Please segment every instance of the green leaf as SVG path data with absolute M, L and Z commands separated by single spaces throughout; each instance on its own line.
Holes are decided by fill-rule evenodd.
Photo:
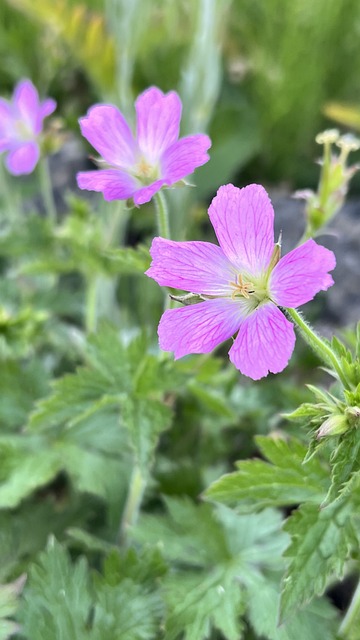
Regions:
M 88 636 L 93 640 L 138 640 L 157 640 L 160 636 L 164 612 L 164 605 L 158 592 L 148 592 L 142 585 L 136 584 L 131 579 L 125 579 L 118 585 L 98 584 L 97 595 L 97 602 L 95 606 L 92 633 Z
M 55 477 L 61 468 L 61 461 L 56 451 L 42 449 L 33 452 L 22 447 L 15 450 L 11 456 L 11 469 L 2 483 L 0 487 L 0 508 L 15 508 L 25 498 L 38 488 L 45 485 Z M 0 460 L 2 444 L 0 439 Z
M 22 590 L 27 576 L 22 576 L 12 583 L 4 585 L 0 585 L 0 640 L 6 640 L 12 636 L 20 630 L 20 626 L 15 622 L 8 618 L 15 614 L 18 608 L 18 597 Z
M 249 621 L 258 636 L 273 640 L 296 640 L 308 638 L 312 640 L 333 640 L 336 634 L 338 624 L 336 618 L 336 611 L 325 598 L 312 601 L 304 610 L 296 612 L 289 620 L 279 626 L 278 615 L 280 601 L 279 584 L 263 576 L 254 574 L 247 586 L 249 599 L 247 605 Z
M 86 631 L 88 626 L 92 599 L 90 592 L 90 578 L 86 561 L 82 558 L 73 566 L 66 552 L 53 538 L 49 543 L 47 551 L 42 553 L 37 564 L 33 564 L 30 571 L 28 587 L 25 591 L 25 601 L 21 612 L 23 628 L 26 637 L 38 640 L 58 640 L 58 638 L 73 638 L 79 640 L 84 640 L 90 637 Z
M 283 563 L 281 555 L 287 543 L 287 536 L 281 532 L 281 515 L 270 509 L 255 515 L 239 515 L 224 507 L 215 509 L 209 504 L 194 505 L 190 500 L 167 498 L 168 515 L 143 515 L 138 526 L 132 532 L 137 541 L 161 545 L 165 558 L 172 562 L 175 570 L 164 577 L 163 589 L 168 611 L 165 627 L 165 639 L 173 640 L 183 636 L 187 640 L 200 640 L 210 638 L 216 628 L 227 640 L 237 640 L 242 637 L 244 607 L 247 596 L 247 585 L 254 573 L 262 575 L 269 570 L 281 570 Z
M 240 502 L 243 510 L 258 510 L 267 506 L 290 505 L 309 501 L 317 504 L 323 499 L 328 486 L 328 471 L 323 468 L 318 460 L 314 458 L 304 466 L 303 462 L 307 449 L 298 441 L 294 439 L 288 440 L 257 436 L 256 441 L 262 454 L 270 460 L 271 464 L 262 460 L 249 460 L 238 463 L 239 471 L 224 476 L 211 485 L 205 493 L 205 497 L 230 505 L 234 505 Z
M 345 562 L 349 557 L 353 546 L 357 547 L 357 542 L 351 518 L 351 503 L 333 504 L 324 509 L 320 509 L 315 505 L 307 504 L 300 507 L 288 520 L 284 528 L 291 536 L 291 543 L 285 554 L 291 561 L 284 580 L 284 585 L 281 599 L 280 616 L 281 620 L 286 620 L 293 612 L 307 603 L 316 595 L 321 595 L 331 580 L 342 577 Z
M 170 408 L 155 400 L 145 399 L 141 397 L 128 397 L 122 406 L 122 420 L 129 432 L 130 439 L 135 455 L 137 462 L 141 469 L 143 475 L 149 473 L 155 448 L 156 448 L 160 434 L 170 426 L 172 415 Z
M 351 480 L 353 475 L 358 473 L 360 469 L 360 461 L 359 457 L 360 451 L 360 434 L 358 429 L 354 428 L 347 431 L 339 440 L 339 442 L 331 457 L 332 468 L 331 481 L 331 485 L 323 504 L 325 506 L 342 497 L 348 493 L 346 486 Z
M 166 598 L 170 612 L 166 622 L 165 640 L 175 640 L 180 637 L 182 631 L 184 634 L 184 640 L 199 640 L 211 637 L 212 629 L 220 630 L 227 640 L 240 640 L 243 636 L 243 625 L 240 617 L 244 611 L 244 594 L 237 584 L 230 572 L 226 571 L 224 567 L 200 576 L 190 572 L 179 580 L 174 577 L 166 582 Z

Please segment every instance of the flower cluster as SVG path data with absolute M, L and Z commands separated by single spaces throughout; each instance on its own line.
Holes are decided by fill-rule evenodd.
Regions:
M 180 308 L 167 310 L 162 317 L 158 328 L 160 347 L 166 351 L 173 351 L 176 359 L 191 353 L 206 353 L 238 332 L 229 354 L 230 360 L 244 374 L 256 380 L 266 376 L 269 372 L 278 373 L 286 367 L 294 348 L 295 340 L 294 328 L 279 307 L 295 308 L 311 300 L 319 291 L 327 289 L 334 283 L 329 273 L 335 266 L 335 255 L 311 239 L 281 258 L 279 244 L 274 244 L 274 211 L 265 189 L 258 185 L 249 185 L 241 190 L 229 184 L 220 188 L 209 209 L 209 216 L 220 246 L 205 242 L 174 242 L 158 237 L 154 239 L 151 248 L 152 264 L 146 273 L 161 285 L 191 292 L 202 296 L 202 302 Z
M 81 132 L 103 158 L 99 162 L 100 170 L 78 173 L 77 178 L 79 188 L 102 192 L 105 200 L 128 199 L 133 198 L 136 206 L 150 201 L 154 194 L 164 186 L 172 186 L 209 160 L 207 152 L 211 145 L 209 137 L 202 134 L 193 135 L 178 139 L 182 107 L 179 96 L 173 91 L 165 94 L 156 87 L 150 87 L 136 99 L 136 135 L 134 136 L 124 116 L 115 106 L 103 104 L 93 106 L 88 112 L 87 116 L 80 119 Z
M 41 102 L 37 90 L 30 80 L 21 80 L 16 87 L 11 101 L 0 98 L 0 152 L 8 152 L 6 159 L 6 166 L 9 172 L 14 175 L 28 174 L 33 171 L 40 157 L 39 138 L 42 131 L 44 118 L 53 113 L 56 107 L 56 103 L 52 98 L 48 98 Z

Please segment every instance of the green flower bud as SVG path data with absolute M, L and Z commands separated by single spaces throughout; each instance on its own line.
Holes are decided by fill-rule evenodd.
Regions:
M 320 428 L 317 433 L 317 439 L 327 436 L 339 435 L 343 433 L 348 430 L 349 426 L 346 416 L 343 414 L 333 414 L 324 422 Z

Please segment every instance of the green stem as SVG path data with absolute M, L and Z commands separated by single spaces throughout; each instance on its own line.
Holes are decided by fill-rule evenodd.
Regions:
M 146 485 L 146 482 L 138 465 L 135 464 L 130 482 L 128 494 L 119 529 L 118 540 L 119 544 L 126 545 L 127 541 L 128 533 L 129 528 L 135 524 L 139 514 L 140 508 Z
M 51 178 L 49 168 L 48 159 L 45 155 L 39 162 L 39 169 L 41 188 L 43 198 L 46 209 L 46 212 L 49 218 L 53 225 L 55 225 L 57 217 L 56 207 L 54 199 Z
M 5 171 L 2 159 L 0 159 L 0 177 L 1 195 L 3 199 L 6 217 L 9 221 L 14 220 L 16 213 L 16 209 L 9 184 L 7 175 Z
M 348 382 L 340 364 L 336 356 L 332 350 L 321 337 L 316 334 L 314 330 L 310 327 L 300 314 L 295 309 L 287 308 L 286 311 L 287 313 L 298 327 L 303 338 L 319 357 L 322 360 L 335 371 L 344 388 L 349 388 Z
M 159 190 L 154 196 L 155 205 L 156 209 L 157 225 L 158 232 L 161 237 L 168 239 L 170 239 L 169 216 L 166 201 L 164 194 Z
M 85 327 L 87 334 L 94 332 L 96 328 L 97 322 L 97 278 L 98 277 L 94 276 L 87 279 L 86 288 Z
M 351 640 L 351 638 L 355 638 L 355 635 L 351 635 L 359 628 L 360 620 L 360 580 L 351 601 L 350 605 L 346 614 L 340 626 L 339 631 L 339 637 L 345 640 Z

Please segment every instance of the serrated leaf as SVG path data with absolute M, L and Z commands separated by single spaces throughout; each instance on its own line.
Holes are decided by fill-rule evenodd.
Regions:
M 122 404 L 122 421 L 128 430 L 137 463 L 144 475 L 148 474 L 150 469 L 154 452 L 157 445 L 160 434 L 171 425 L 172 413 L 169 407 L 155 400 L 145 399 L 141 397 L 136 397 L 132 398 L 128 397 Z
M 360 461 L 359 457 L 360 449 L 360 435 L 358 429 L 350 429 L 341 437 L 338 444 L 331 457 L 332 468 L 331 479 L 331 485 L 323 504 L 327 505 L 347 494 L 346 486 L 351 480 L 352 476 L 360 470 Z
M 308 418 L 321 417 L 324 415 L 325 404 L 320 404 L 304 403 L 296 409 L 290 413 L 283 414 L 283 417 L 291 421 L 299 421 L 304 422 L 304 418 Z
M 286 522 L 284 530 L 291 535 L 292 540 L 284 556 L 291 558 L 290 565 L 285 576 L 280 608 L 280 619 L 285 620 L 311 600 L 316 595 L 321 595 L 331 580 L 342 577 L 345 562 L 349 557 L 353 546 L 357 544 L 356 538 L 351 518 L 351 504 L 347 503 L 343 504 L 333 504 L 324 509 L 320 509 L 315 505 L 307 504 L 300 507 Z
M 277 582 L 266 579 L 262 576 L 254 574 L 247 584 L 248 596 L 247 610 L 250 623 L 258 636 L 271 640 L 296 640 L 308 638 L 312 640 L 334 640 L 337 629 L 336 611 L 325 598 L 312 601 L 304 610 L 297 612 L 287 621 L 279 626 L 278 617 L 280 598 L 279 586 Z
M 15 614 L 18 608 L 19 603 L 18 598 L 25 584 L 26 576 L 22 576 L 12 583 L 4 585 L 0 585 L 0 640 L 7 640 L 20 630 L 20 626 L 14 621 L 8 618 Z
M 55 477 L 61 468 L 61 462 L 57 452 L 43 449 L 37 452 L 23 450 L 13 462 L 14 467 L 0 486 L 0 508 L 15 508 L 25 498 L 35 490 L 45 485 Z
M 256 515 L 239 515 L 222 506 L 215 510 L 208 504 L 195 505 L 191 500 L 167 498 L 166 502 L 169 514 L 160 516 L 143 515 L 138 526 L 132 530 L 136 540 L 160 544 L 165 557 L 174 563 L 177 574 L 170 573 L 164 578 L 163 587 L 168 609 L 168 614 L 165 626 L 165 640 L 174 640 L 182 636 L 188 640 L 204 640 L 211 637 L 216 628 L 229 640 L 237 640 L 242 637 L 244 605 L 246 597 L 246 586 L 253 573 L 277 569 L 283 566 L 281 556 L 288 538 L 280 531 L 281 515 L 270 509 Z
M 210 486 L 204 494 L 208 498 L 231 505 L 241 503 L 241 510 L 249 510 L 260 509 L 266 506 L 289 505 L 310 501 L 318 504 L 323 498 L 328 487 L 328 471 L 322 467 L 318 459 L 313 459 L 304 466 L 303 462 L 307 449 L 298 441 L 294 439 L 287 441 L 280 439 L 261 437 L 257 437 L 256 441 L 263 455 L 273 463 L 271 464 L 262 460 L 249 460 L 238 463 L 239 471 L 224 476 Z
M 97 602 L 95 606 L 92 632 L 89 637 L 93 640 L 147 640 L 158 640 L 163 623 L 164 609 L 164 604 L 158 592 L 146 591 L 143 586 L 136 584 L 131 579 L 124 579 L 118 586 L 105 584 L 97 587 Z
M 25 592 L 25 602 L 22 609 L 22 622 L 25 634 L 27 637 L 39 640 L 56 640 L 60 637 L 82 640 L 89 637 L 86 631 L 92 602 L 90 591 L 90 577 L 85 559 L 80 559 L 76 565 L 72 565 L 66 551 L 53 538 L 49 543 L 47 551 L 41 554 L 38 563 L 32 565 L 29 576 L 28 586 Z
M 207 574 L 200 576 L 193 574 L 183 575 L 181 580 L 173 578 L 165 583 L 166 598 L 170 612 L 166 621 L 165 640 L 176 640 L 183 630 L 185 640 L 200 640 L 212 637 L 212 629 L 218 629 L 227 640 L 241 640 L 243 627 L 241 620 L 241 615 L 244 611 L 244 594 L 236 583 L 233 576 L 223 568 L 219 568 Z

